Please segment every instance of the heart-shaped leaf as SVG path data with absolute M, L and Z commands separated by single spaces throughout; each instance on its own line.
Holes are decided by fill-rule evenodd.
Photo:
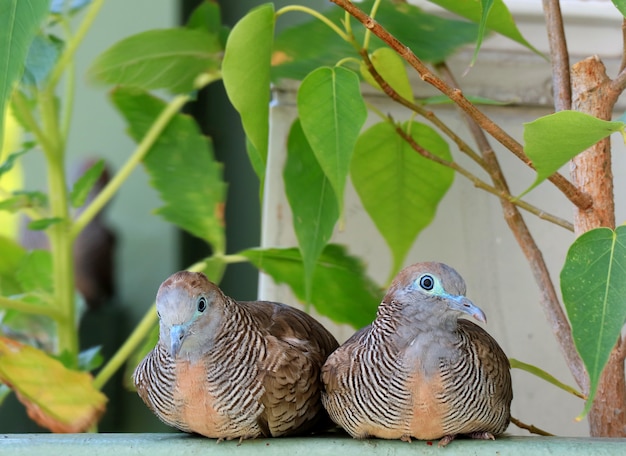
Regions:
M 336 197 L 328 180 L 320 167 L 314 154 L 303 133 L 299 120 L 296 120 L 292 126 L 287 143 L 287 158 L 283 174 L 285 185 L 285 191 L 292 211 L 294 227 L 302 255 L 305 277 L 305 293 L 306 301 L 310 303 L 312 280 L 316 262 L 330 238 L 339 215 Z
M 322 67 L 309 74 L 302 82 L 297 95 L 297 103 L 302 129 L 323 171 L 333 188 L 341 215 L 343 211 L 343 196 L 355 143 L 367 115 L 367 108 L 360 92 L 359 79 L 355 73 L 347 69 Z
M 374 67 L 383 79 L 400 95 L 409 101 L 414 102 L 414 98 L 412 88 L 408 76 L 404 60 L 394 51 L 386 47 L 375 50 L 372 54 L 370 59 Z M 368 70 L 366 65 L 362 62 L 360 68 L 361 74 L 366 81 L 374 87 L 380 89 L 380 87 Z
M 560 277 L 562 295 L 571 325 L 575 345 L 586 367 L 590 380 L 590 391 L 583 411 L 579 418 L 587 414 L 591 407 L 601 374 L 620 335 L 626 319 L 626 226 L 620 226 L 614 231 L 608 228 L 598 228 L 582 234 L 570 247 Z
M 351 167 L 351 179 L 363 205 L 389 246 L 393 255 L 393 265 L 390 277 L 395 276 L 419 233 L 432 222 L 439 203 L 451 185 L 454 177 L 454 171 L 421 156 L 408 145 L 397 133 L 394 126 L 388 122 L 382 122 L 371 127 L 360 135 L 356 145 Z M 447 160 L 452 160 L 448 145 L 431 127 L 415 122 L 408 122 L 402 127 L 419 144 L 431 153 Z
M 535 182 L 519 196 L 523 196 L 557 171 L 562 166 L 575 156 L 611 134 L 623 130 L 626 124 L 618 121 L 605 121 L 584 113 L 568 110 L 564 110 L 537 119 L 525 124 L 524 132 L 525 152 L 532 161 L 537 171 L 537 176 Z

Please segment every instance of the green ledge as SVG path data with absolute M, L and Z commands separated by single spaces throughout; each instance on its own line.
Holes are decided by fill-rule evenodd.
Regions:
M 445 448 L 438 448 L 437 442 L 414 441 L 410 443 L 398 441 L 374 440 L 356 440 L 342 436 L 330 435 L 318 437 L 265 439 L 247 440 L 240 444 L 236 441 L 217 442 L 213 440 L 179 433 L 156 434 L 0 434 L 0 454 L 9 456 L 54 456 L 147 455 L 151 456 L 220 455 L 236 456 L 240 455 L 305 456 L 320 455 L 357 456 L 377 455 L 394 456 L 443 455 L 447 456 L 464 455 L 519 455 L 534 454 L 567 455 L 626 455 L 626 439 L 575 438 L 559 437 L 501 437 L 494 441 L 484 441 L 460 439 L 452 442 Z

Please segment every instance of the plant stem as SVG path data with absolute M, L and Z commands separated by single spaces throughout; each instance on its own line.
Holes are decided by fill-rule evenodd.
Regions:
M 33 116 L 27 101 L 22 93 L 18 90 L 14 90 L 12 97 L 12 105 L 27 129 L 34 135 L 37 141 L 44 150 L 49 150 L 53 147 Z
M 72 239 L 68 236 L 72 223 L 69 212 L 64 161 L 65 143 L 60 134 L 54 92 L 50 89 L 41 92 L 38 101 L 41 115 L 44 134 L 48 141 L 44 148 L 46 158 L 50 208 L 51 216 L 62 220 L 48 228 L 48 234 L 53 265 L 54 303 L 61 317 L 57 322 L 57 330 L 58 340 L 57 353 L 67 352 L 71 357 L 78 357 L 78 336 L 76 328 L 75 313 L 74 284 L 73 244 Z
M 395 128 L 397 133 L 417 152 L 424 157 L 441 165 L 451 168 L 471 181 L 476 187 L 495 195 L 511 204 L 519 207 L 531 213 L 544 220 L 551 222 L 568 230 L 573 232 L 573 225 L 569 222 L 553 215 L 549 214 L 538 208 L 522 200 L 516 199 L 506 190 L 489 185 L 467 170 L 454 161 L 449 161 L 442 158 L 421 147 L 415 140 L 398 125 Z
M 368 29 L 366 29 L 362 48 L 367 51 L 369 48 L 369 44 L 371 37 L 371 31 Z M 377 12 L 380 5 L 380 0 L 376 0 L 373 5 L 369 15 L 370 15 L 371 18 L 375 18 Z
M 67 65 L 67 70 L 65 74 L 64 106 L 64 111 L 61 126 L 61 136 L 66 144 L 70 130 L 74 104 L 75 86 L 75 63 L 72 58 Z M 65 33 L 67 42 L 71 40 L 71 29 L 67 19 L 64 15 L 61 21 L 61 25 Z
M 552 74 L 554 102 L 556 111 L 567 110 L 571 109 L 572 97 L 569 58 L 559 0 L 543 0 L 543 4 L 544 14 L 546 21 L 552 66 Z
M 66 68 L 73 60 L 74 55 L 94 21 L 104 3 L 104 0 L 93 0 L 87 9 L 84 17 L 79 27 L 73 37 L 68 41 L 64 51 L 53 69 L 49 79 L 47 87 L 53 90 L 57 85 Z
M 282 15 L 288 12 L 295 11 L 303 12 L 308 14 L 314 17 L 322 22 L 332 29 L 336 33 L 341 37 L 344 41 L 351 42 L 350 37 L 334 23 L 329 19 L 325 16 L 319 12 L 313 9 L 304 6 L 298 5 L 289 5 L 278 10 L 275 14 L 277 18 Z
M 403 97 L 392 87 L 387 82 L 376 69 L 372 62 L 366 49 L 361 49 L 359 52 L 370 73 L 385 94 L 398 103 L 404 106 L 428 120 L 453 141 L 454 141 L 458 148 L 486 171 L 489 171 L 483 159 L 457 134 L 431 111 L 427 110 L 423 107 Z
M 63 317 L 58 320 L 58 353 L 69 352 L 73 357 L 78 355 L 78 338 L 76 329 L 74 293 L 74 270 L 72 250 L 73 245 L 72 241 L 68 235 L 71 223 L 67 201 L 67 195 L 64 165 L 62 158 L 57 155 L 48 159 L 49 200 L 50 200 L 52 216 L 62 218 L 60 222 L 53 225 L 48 229 L 48 233 L 53 263 L 54 299 L 56 307 Z
M 131 156 L 111 180 L 86 208 L 81 213 L 75 221 L 71 229 L 70 238 L 75 239 L 91 220 L 96 216 L 115 194 L 142 160 L 170 121 L 190 99 L 190 95 L 180 95 L 172 99 L 169 103 L 158 116 Z
M 537 427 L 533 425 L 528 425 L 513 417 L 511 417 L 511 422 L 518 427 L 526 430 L 533 434 L 544 436 L 554 436 L 554 434 L 552 434 Z
M 23 301 L 0 296 L 0 308 L 13 310 L 34 315 L 41 315 L 46 316 L 58 321 L 62 319 L 62 315 L 53 307 L 49 305 L 42 305 L 34 304 Z

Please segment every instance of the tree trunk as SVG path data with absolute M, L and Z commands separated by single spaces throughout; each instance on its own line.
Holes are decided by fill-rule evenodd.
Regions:
M 577 156 L 571 161 L 571 178 L 576 187 L 591 196 L 593 203 L 589 210 L 576 209 L 574 218 L 575 234 L 579 235 L 589 230 L 600 227 L 615 228 L 613 177 L 611 166 L 610 138 L 606 138 Z M 589 415 L 590 432 L 591 436 L 616 437 L 626 437 L 626 382 L 624 368 L 624 358 L 621 338 L 617 343 L 601 376 L 595 400 Z M 572 80 L 573 98 L 572 109 L 581 112 L 592 115 L 604 120 L 611 120 L 613 108 L 619 94 L 611 86 L 603 64 L 595 55 L 573 65 L 571 74 Z

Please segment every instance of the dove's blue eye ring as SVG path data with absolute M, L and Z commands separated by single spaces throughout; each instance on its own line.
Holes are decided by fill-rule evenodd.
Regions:
M 197 308 L 198 312 L 199 312 L 203 313 L 206 308 L 206 298 L 202 297 L 201 296 L 198 300 Z
M 432 276 L 425 274 L 420 278 L 419 283 L 420 287 L 427 291 L 429 291 L 433 289 L 435 282 Z

